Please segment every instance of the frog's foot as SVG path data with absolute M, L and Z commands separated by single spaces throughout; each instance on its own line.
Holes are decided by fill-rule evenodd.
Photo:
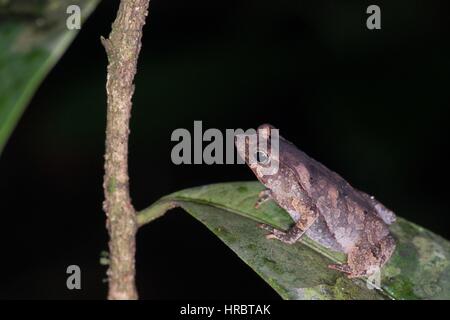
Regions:
M 333 265 L 328 265 L 329 268 L 332 269 L 345 273 L 346 273 L 348 278 L 350 279 L 354 278 L 358 278 L 367 275 L 364 273 L 358 273 L 353 270 L 348 264 L 331 264 Z
M 257 209 L 264 203 L 271 199 L 271 192 L 269 189 L 265 189 L 259 193 L 258 198 L 256 202 L 254 207 Z
M 351 267 L 347 264 L 330 264 L 332 265 L 328 265 L 328 268 L 342 272 L 347 274 L 350 275 L 352 274 L 352 270 Z
M 291 227 L 287 232 L 282 231 L 265 224 L 260 224 L 259 227 L 265 230 L 271 232 L 265 236 L 268 239 L 276 239 L 284 243 L 289 244 L 293 244 L 302 236 L 304 232 L 296 226 Z

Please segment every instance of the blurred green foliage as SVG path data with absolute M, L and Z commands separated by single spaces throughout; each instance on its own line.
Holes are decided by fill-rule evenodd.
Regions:
M 95 7 L 99 0 L 59 1 L 54 0 L 42 1 L 16 0 L 12 1 L 2 0 L 0 4 L 0 71 L 1 75 L 0 82 L 0 153 L 25 108 L 39 85 L 67 48 L 76 35 L 78 30 L 68 30 L 65 23 L 67 18 L 66 9 L 69 4 L 78 4 L 82 10 L 82 18 L 86 19 Z

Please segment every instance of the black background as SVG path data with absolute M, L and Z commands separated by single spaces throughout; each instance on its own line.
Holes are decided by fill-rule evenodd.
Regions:
M 357 1 L 268 1 L 152 0 L 144 36 L 136 83 L 130 141 L 130 187 L 135 207 L 140 210 L 165 194 L 184 188 L 216 182 L 255 179 L 249 169 L 241 165 L 173 165 L 170 158 L 172 130 L 185 127 L 192 132 L 194 120 L 203 120 L 203 128 L 254 128 L 267 121 L 280 128 L 280 133 L 310 155 L 339 173 L 355 186 L 374 195 L 400 215 L 449 239 L 447 148 L 450 68 L 446 10 L 441 1 L 379 1 L 372 3 Z M 89 19 L 72 45 L 41 86 L 18 125 L 0 159 L 1 227 L 0 298 L 102 298 L 106 297 L 105 268 L 99 264 L 100 251 L 108 249 L 105 219 L 101 208 L 105 117 L 105 81 L 106 57 L 98 37 L 108 35 L 119 1 L 103 1 Z M 141 298 L 278 298 L 277 294 L 204 227 L 180 209 L 139 230 L 137 248 L 137 282 Z M 369 4 L 379 4 L 382 12 L 382 30 L 369 31 L 366 27 L 366 9 Z M 78 264 L 82 270 L 82 291 L 66 290 L 66 266 Z

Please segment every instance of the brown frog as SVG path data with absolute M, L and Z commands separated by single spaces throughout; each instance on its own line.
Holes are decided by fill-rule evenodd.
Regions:
M 354 188 L 338 174 L 330 170 L 320 163 L 311 158 L 291 143 L 280 136 L 278 152 L 271 152 L 271 135 L 275 128 L 267 124 L 258 127 L 258 133 L 255 139 L 244 138 L 235 140 L 236 147 L 239 154 L 267 189 L 261 192 L 255 207 L 259 207 L 264 202 L 272 198 L 280 207 L 286 210 L 295 222 L 293 226 L 287 231 L 281 231 L 267 225 L 261 225 L 262 229 L 269 230 L 268 239 L 277 239 L 288 244 L 292 244 L 299 240 L 305 232 L 308 237 L 326 247 L 347 254 L 347 263 L 330 265 L 329 267 L 345 273 L 350 277 L 370 276 L 382 267 L 391 256 L 395 249 L 395 241 L 387 227 L 396 220 L 395 214 L 371 196 Z M 278 169 L 270 174 L 265 174 L 259 169 L 275 164 Z M 249 150 L 257 153 L 252 157 L 258 161 L 249 161 Z M 262 139 L 269 147 L 261 148 Z

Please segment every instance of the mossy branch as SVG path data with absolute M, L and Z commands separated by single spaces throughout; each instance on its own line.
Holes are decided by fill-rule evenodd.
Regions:
M 131 113 L 134 88 L 133 80 L 136 73 L 137 63 L 141 45 L 142 31 L 148 11 L 149 0 L 121 0 L 120 5 L 108 39 L 102 38 L 102 42 L 106 50 L 108 61 L 106 91 L 107 89 L 107 118 L 104 185 L 103 185 L 105 198 L 104 205 L 104 210 L 107 216 L 107 226 L 110 237 L 109 245 L 110 257 L 110 264 L 108 272 L 109 286 L 108 299 L 138 299 L 135 283 L 135 237 L 137 229 L 136 215 L 129 196 L 128 151 L 129 121 Z

